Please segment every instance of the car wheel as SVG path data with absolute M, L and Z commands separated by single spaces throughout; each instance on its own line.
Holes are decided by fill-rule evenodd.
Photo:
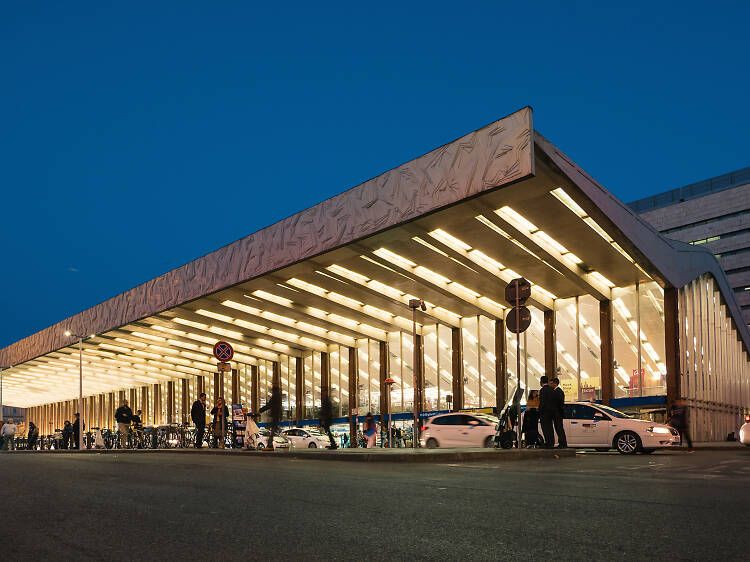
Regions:
M 433 438 L 429 438 L 426 443 L 426 447 L 432 449 L 440 447 L 437 441 L 437 440 Z
M 317 446 L 314 442 L 310 442 L 312 443 L 309 443 L 308 448 L 314 449 L 312 448 L 317 448 Z
M 624 431 L 615 436 L 614 445 L 619 453 L 628 455 L 635 454 L 641 447 L 640 440 L 637 434 L 631 431 Z
M 654 453 L 656 449 L 641 449 L 641 453 L 646 454 L 650 454 Z
M 494 440 L 493 436 L 489 436 L 485 438 L 484 443 L 484 448 L 493 448 L 494 444 Z
M 264 443 L 258 442 L 257 446 L 256 444 L 256 449 L 259 450 L 263 450 L 265 447 Z
M 595 450 L 599 452 L 607 452 L 611 449 L 608 447 L 596 447 Z

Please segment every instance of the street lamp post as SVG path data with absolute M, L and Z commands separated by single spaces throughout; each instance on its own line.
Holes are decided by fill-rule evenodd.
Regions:
M 413 363 L 412 367 L 413 373 L 413 426 L 412 447 L 417 448 L 417 437 L 419 418 L 418 391 L 418 378 L 417 374 L 418 356 L 418 347 L 416 337 L 416 319 L 417 309 L 421 308 L 423 312 L 427 310 L 424 300 L 420 299 L 409 299 L 409 306 L 412 310 L 413 327 L 412 332 L 413 356 Z
M 87 337 L 75 334 L 69 331 L 65 331 L 65 336 L 78 338 L 79 358 L 79 406 L 78 410 L 79 416 L 79 430 L 78 449 L 80 453 L 84 448 L 83 444 L 84 442 L 84 413 L 83 400 L 82 383 L 83 379 L 82 362 L 82 342 Z M 93 334 L 88 337 L 94 337 Z
M 392 407 L 391 400 L 391 394 L 392 386 L 395 382 L 395 379 L 388 377 L 384 382 L 386 386 L 387 390 L 387 434 L 388 438 L 389 448 L 393 448 L 393 437 L 392 420 L 391 411 Z

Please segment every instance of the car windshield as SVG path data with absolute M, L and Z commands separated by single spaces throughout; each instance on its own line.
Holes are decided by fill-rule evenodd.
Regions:
M 600 409 L 606 413 L 614 417 L 619 418 L 632 419 L 632 416 L 631 416 L 605 405 L 597 404 L 596 407 Z

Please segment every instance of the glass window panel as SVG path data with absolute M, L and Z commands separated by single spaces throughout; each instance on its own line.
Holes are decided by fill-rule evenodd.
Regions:
M 413 412 L 413 379 L 414 375 L 413 370 L 413 350 L 412 337 L 411 333 L 401 332 L 401 346 L 402 354 L 401 358 L 403 389 L 404 412 Z
M 424 411 L 433 411 L 438 409 L 439 400 L 438 371 L 439 367 L 438 342 L 437 334 L 438 326 L 433 324 L 423 326 L 424 363 L 425 371 Z
M 579 329 L 581 393 L 579 399 L 601 398 L 601 350 L 600 327 L 600 302 L 593 297 L 586 295 L 578 298 L 579 318 Z
M 555 299 L 555 311 L 557 375 L 560 380 L 560 385 L 565 394 L 566 401 L 578 400 L 579 378 L 579 354 L 577 342 L 577 322 L 578 310 L 575 298 Z
M 496 403 L 495 349 L 495 320 L 480 315 L 480 329 L 479 333 L 480 347 L 480 360 L 479 364 L 481 377 L 481 407 L 494 407 Z
M 613 288 L 612 293 L 613 299 L 612 304 L 614 353 L 615 365 L 614 369 L 615 389 L 615 397 L 636 396 L 640 393 L 639 359 L 636 290 L 635 286 L 621 288 Z
M 654 282 L 640 284 L 638 290 L 640 321 L 641 355 L 643 375 L 643 396 L 661 395 L 666 393 L 665 333 L 664 308 L 664 293 L 662 288 Z
M 369 410 L 374 415 L 380 413 L 380 364 L 379 359 L 380 353 L 379 346 L 379 342 L 375 340 L 369 340 L 370 359 L 369 364 L 370 381 L 369 390 L 370 395 L 369 402 Z
M 387 338 L 389 349 L 389 365 L 390 375 L 395 381 L 391 389 L 391 408 L 393 413 L 399 413 L 404 411 L 403 400 L 403 387 L 401 357 L 401 336 L 400 332 L 389 332 Z
M 461 319 L 461 328 L 463 351 L 464 387 L 464 407 L 469 408 L 480 407 L 480 401 L 478 360 L 478 317 Z
M 440 402 L 437 410 L 452 409 L 453 388 L 452 383 L 452 348 L 451 350 L 452 334 L 451 330 L 448 326 L 438 325 L 439 374 Z M 450 397 L 450 402 L 447 398 Z
M 526 342 L 526 360 L 524 365 L 522 365 L 522 379 L 524 382 L 524 388 L 539 388 L 539 378 L 545 374 L 544 331 L 544 312 L 534 307 L 529 307 L 531 312 L 531 325 L 524 334 L 524 338 Z M 511 392 L 508 397 L 513 397 Z

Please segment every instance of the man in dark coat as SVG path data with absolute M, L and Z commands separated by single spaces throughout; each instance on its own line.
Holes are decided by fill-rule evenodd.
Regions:
M 115 417 L 120 435 L 120 448 L 128 448 L 128 439 L 133 413 L 131 409 L 128 405 L 128 401 L 123 399 L 121 406 L 115 411 Z
M 265 450 L 273 450 L 273 440 L 278 430 L 278 425 L 281 418 L 282 408 L 282 397 L 280 387 L 274 385 L 272 388 L 272 393 L 266 405 L 259 409 L 259 414 L 269 410 L 272 419 L 269 428 L 270 433 Z
M 75 419 L 72 425 L 73 431 L 73 444 L 72 448 L 77 449 L 79 448 L 80 440 L 80 414 L 75 412 Z M 85 430 L 85 423 L 84 428 Z
M 563 417 L 565 400 L 565 396 L 564 392 L 559 385 L 559 378 L 555 377 L 550 381 L 550 385 L 554 390 L 556 408 L 553 417 L 553 421 L 554 429 L 557 434 L 558 448 L 567 448 L 567 442 L 563 422 Z
M 330 449 L 337 449 L 336 440 L 331 431 L 331 426 L 333 418 L 333 409 L 332 402 L 327 394 L 325 394 L 321 402 L 320 417 L 320 422 L 328 436 L 331 444 Z
M 670 412 L 670 417 L 669 422 L 671 426 L 678 430 L 681 436 L 681 440 L 687 443 L 688 448 L 686 452 L 690 453 L 694 452 L 693 446 L 689 429 L 688 420 L 688 410 L 685 401 L 681 399 L 675 400 Z
M 196 427 L 196 433 L 195 448 L 201 448 L 205 434 L 206 416 L 206 393 L 201 393 L 198 398 L 193 404 L 191 410 L 191 418 Z
M 541 387 L 539 391 L 539 413 L 541 426 L 544 438 L 545 448 L 550 448 L 554 447 L 554 434 L 553 425 L 554 415 L 557 408 L 557 398 L 553 388 L 549 385 L 547 376 L 541 376 L 540 381 Z

